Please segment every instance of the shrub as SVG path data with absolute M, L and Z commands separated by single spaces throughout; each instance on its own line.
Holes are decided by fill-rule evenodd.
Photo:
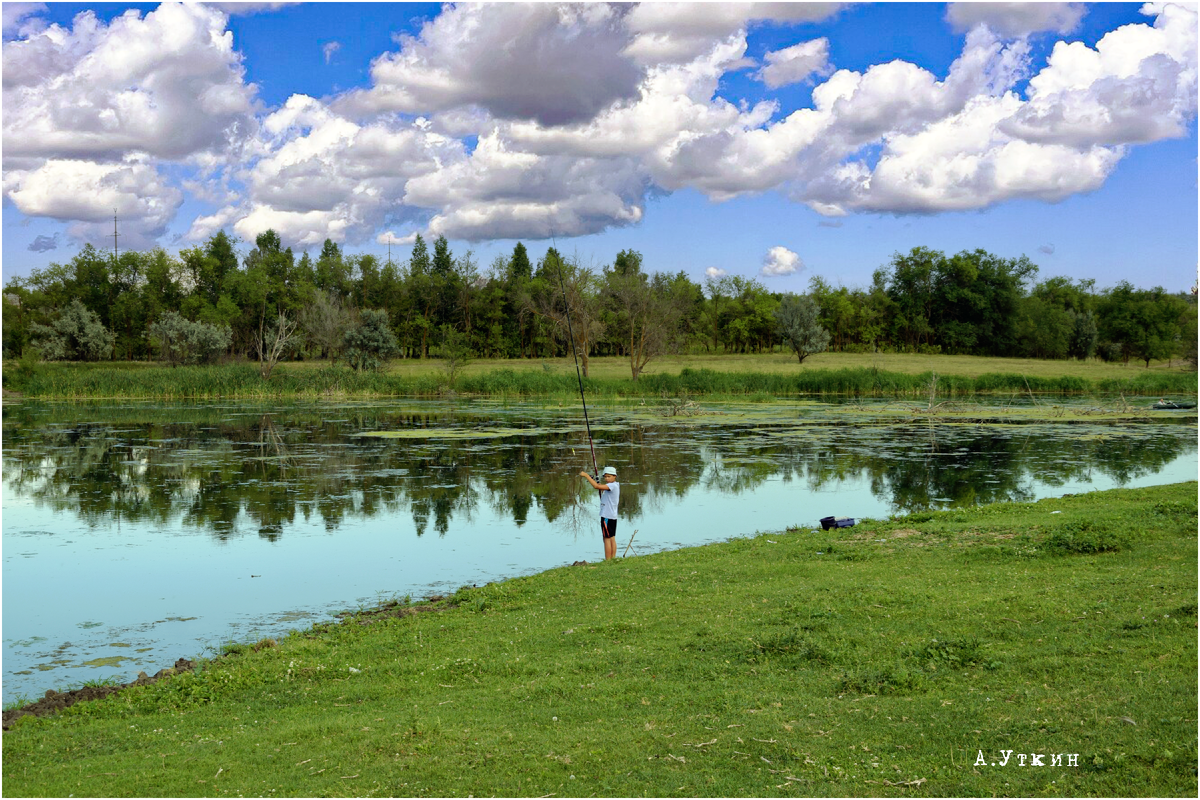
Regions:
M 111 355 L 116 336 L 104 328 L 98 315 L 88 309 L 76 298 L 50 326 L 31 324 L 31 335 L 37 340 L 42 356 L 48 360 L 72 360 L 95 361 Z
M 41 353 L 38 349 L 31 346 L 26 346 L 17 363 L 16 369 L 11 372 L 5 371 L 3 375 L 3 383 L 7 389 L 11 376 L 13 385 L 19 387 L 23 386 L 30 380 L 36 377 L 40 372 Z
M 190 321 L 174 311 L 168 311 L 157 321 L 150 325 L 149 334 L 152 346 L 157 350 L 160 359 L 172 365 L 210 363 L 227 350 L 231 343 L 232 335 L 229 327 Z
M 810 297 L 786 294 L 775 312 L 776 331 L 797 356 L 801 364 L 808 356 L 825 351 L 830 341 L 830 335 L 821 324 L 819 320 L 819 309 L 815 300 Z
M 372 370 L 379 370 L 388 359 L 400 352 L 397 340 L 390 328 L 387 313 L 381 310 L 369 310 L 363 310 L 359 326 L 346 332 L 344 339 L 344 355 L 348 363 L 357 371 Z
M 471 361 L 474 355 L 470 345 L 470 336 L 458 331 L 449 325 L 443 325 L 442 330 L 442 343 L 433 349 L 433 354 L 442 360 L 442 370 L 446 377 L 449 387 L 453 389 L 461 372 Z

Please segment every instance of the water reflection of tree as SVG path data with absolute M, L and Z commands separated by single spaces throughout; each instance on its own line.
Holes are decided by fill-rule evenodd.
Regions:
M 73 512 L 95 527 L 123 519 L 164 525 L 175 519 L 224 539 L 248 524 L 272 541 L 298 521 L 319 518 L 331 533 L 351 519 L 409 511 L 419 535 L 431 530 L 444 537 L 455 520 L 469 520 L 483 503 L 522 526 L 537 510 L 554 524 L 587 532 L 599 509 L 596 493 L 577 477 L 587 452 L 582 432 L 539 432 L 505 438 L 388 440 L 352 438 L 349 434 L 370 428 L 407 429 L 456 424 L 461 431 L 480 420 L 425 413 L 384 413 L 368 409 L 336 424 L 310 415 L 282 413 L 135 426 L 92 423 L 61 427 L 38 425 L 37 415 L 6 420 L 3 477 L 7 489 L 56 510 Z M 1056 486 L 1104 473 L 1120 484 L 1154 471 L 1196 446 L 1185 430 L 1102 428 L 1064 434 L 1062 428 L 965 428 L 954 426 L 788 428 L 743 426 L 707 427 L 631 424 L 623 430 L 605 430 L 597 457 L 621 470 L 623 519 L 634 520 L 665 498 L 679 498 L 694 488 L 731 493 L 749 492 L 767 480 L 801 481 L 814 493 L 840 481 L 865 477 L 874 493 L 899 511 L 1030 498 L 1033 480 Z

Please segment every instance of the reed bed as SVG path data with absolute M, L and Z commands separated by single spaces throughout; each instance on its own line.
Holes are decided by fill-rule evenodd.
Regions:
M 450 395 L 536 397 L 575 396 L 579 390 L 574 372 L 497 369 L 459 377 L 452 388 L 443 374 L 432 368 L 423 374 L 391 374 L 384 372 L 358 372 L 334 365 L 278 370 L 266 381 L 252 364 L 181 367 L 106 365 L 43 364 L 31 371 L 14 368 L 5 369 L 5 389 L 33 398 L 61 400 L 110 399 L 202 400 L 222 399 L 311 400 L 332 397 L 440 397 Z M 992 373 L 977 375 L 890 372 L 873 368 L 802 369 L 792 372 L 737 372 L 684 368 L 677 374 L 645 374 L 636 382 L 627 378 L 597 377 L 583 379 L 588 397 L 619 399 L 653 398 L 684 395 L 771 398 L 775 397 L 954 398 L 1029 395 L 1063 396 L 1095 394 L 1137 396 L 1196 395 L 1196 373 L 1148 371 L 1121 378 L 1052 377 L 1009 373 Z

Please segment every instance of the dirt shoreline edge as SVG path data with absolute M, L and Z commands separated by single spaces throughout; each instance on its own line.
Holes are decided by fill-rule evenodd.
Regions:
M 150 685 L 168 677 L 195 669 L 196 662 L 185 658 L 179 658 L 172 667 L 164 668 L 151 677 L 142 671 L 134 681 L 120 684 L 87 686 L 62 692 L 51 689 L 41 699 L 18 708 L 3 710 L 2 721 L 3 730 L 9 730 L 18 719 L 27 716 L 45 717 L 54 714 L 77 703 L 101 699 L 134 686 Z
M 2 730 L 9 730 L 20 718 L 28 716 L 45 717 L 53 715 L 78 703 L 102 699 L 135 686 L 151 685 L 161 680 L 186 672 L 194 671 L 200 663 L 200 659 L 179 658 L 172 667 L 161 669 L 151 677 L 142 670 L 134 681 L 105 685 L 83 686 L 78 689 L 59 691 L 51 689 L 40 699 L 20 707 L 2 711 Z M 325 626 L 354 622 L 361 625 L 369 625 L 377 621 L 392 617 L 404 617 L 423 612 L 440 611 L 457 605 L 442 595 L 435 595 L 411 605 L 392 600 L 371 608 L 334 613 L 334 621 L 314 625 L 308 636 Z M 274 640 L 269 639 L 244 647 L 251 649 L 276 645 Z M 220 659 L 238 655 L 243 648 L 239 647 L 216 658 Z M 587 561 L 575 563 L 587 565 Z

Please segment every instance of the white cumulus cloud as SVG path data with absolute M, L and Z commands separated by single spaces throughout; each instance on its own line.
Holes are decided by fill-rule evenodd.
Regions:
M 429 223 L 430 234 L 474 241 L 499 238 L 544 238 L 585 235 L 610 227 L 637 224 L 642 218 L 647 182 L 634 159 L 626 158 L 601 159 L 555 155 L 544 156 L 509 148 L 497 133 L 481 137 L 475 150 L 467 159 L 410 180 L 403 201 L 411 206 L 437 210 Z
M 775 51 L 769 52 L 765 55 L 766 64 L 758 74 L 761 80 L 770 88 L 778 88 L 782 86 L 801 82 L 813 75 L 824 75 L 828 69 L 829 39 L 822 37 Z
M 272 227 L 286 244 L 307 246 L 319 244 L 328 238 L 338 242 L 363 240 L 373 234 L 392 215 L 406 213 L 401 203 L 410 180 L 443 169 L 466 158 L 463 143 L 431 131 L 421 124 L 383 118 L 364 125 L 342 116 L 317 99 L 294 94 L 284 106 L 263 120 L 261 149 L 265 152 L 245 177 L 248 193 L 246 208 L 233 227 L 247 240 Z
M 625 52 L 646 64 L 679 63 L 692 60 L 711 50 L 714 43 L 745 33 L 746 26 L 756 21 L 791 22 L 815 22 L 831 18 L 845 3 L 748 3 L 648 2 L 633 6 L 626 17 L 626 25 L 634 37 Z
M 15 170 L 4 174 L 4 192 L 20 211 L 28 216 L 48 217 L 72 223 L 68 231 L 75 238 L 94 243 L 111 241 L 114 212 L 120 224 L 121 244 L 126 247 L 153 247 L 182 203 L 182 193 L 166 182 L 161 174 L 145 160 L 131 159 L 121 163 L 105 164 L 73 160 L 51 159 L 32 170 Z
M 1103 36 L 1094 49 L 1080 42 L 1057 42 L 1044 69 L 1029 80 L 1029 101 L 1003 125 L 1006 132 L 1026 140 L 1084 147 L 1095 144 L 1123 144 L 1147 142 L 1183 135 L 1197 108 L 1197 10 L 1174 4 L 1155 7 L 1148 4 L 1144 10 L 1157 13 L 1153 26 L 1141 24 L 1123 26 Z
M 409 245 L 414 243 L 418 233 L 414 232 L 401 236 L 397 236 L 390 231 L 384 231 L 375 238 L 376 244 L 386 245 L 390 243 L 392 245 Z
M 708 279 L 717 280 L 727 275 L 727 270 L 715 267 L 708 267 L 705 271 L 705 275 Z
M 777 277 L 791 275 L 804 269 L 804 265 L 798 254 L 782 246 L 776 246 L 771 248 L 763 259 L 761 274 L 766 277 Z
M 946 18 L 954 29 L 960 31 L 967 30 L 979 24 L 987 25 L 991 30 L 1006 37 L 1017 38 L 1040 32 L 1067 34 L 1075 31 L 1086 12 L 1086 4 L 1078 2 L 960 2 L 948 4 Z
M 648 196 L 690 188 L 715 201 L 775 191 L 830 218 L 858 212 L 923 213 L 977 209 L 1019 198 L 1053 202 L 1101 187 L 1133 145 L 1185 135 L 1197 114 L 1196 8 L 1165 3 L 1143 5 L 1147 21 L 1112 30 L 1094 45 L 1060 40 L 1042 66 L 1031 63 L 1027 33 L 1070 30 L 1083 10 L 1075 4 L 950 6 L 950 22 L 967 32 L 962 51 L 944 74 L 898 59 L 830 73 L 830 41 L 820 37 L 767 53 L 761 66 L 747 58 L 747 31 L 756 25 L 822 20 L 837 12 L 838 4 L 452 4 L 372 62 L 370 86 L 322 100 L 296 95 L 276 109 L 261 108 L 221 11 L 213 6 L 166 3 L 146 14 L 131 10 L 107 23 L 84 11 L 68 27 L 45 24 L 35 7 L 5 6 L 4 80 L 4 194 L 22 214 L 66 220 L 79 235 L 102 236 L 116 206 L 131 239 L 160 236 L 183 203 L 181 189 L 210 206 L 192 221 L 187 237 L 198 241 L 227 226 L 248 240 L 272 226 L 289 246 L 380 240 L 392 228 L 470 240 L 580 236 L 642 222 Z M 731 95 L 728 75 L 752 65 L 769 88 L 813 81 L 811 105 L 785 109 L 783 98 L 752 103 Z M 773 247 L 761 274 L 783 276 L 803 268 L 798 255 Z
M 88 10 L 78 15 L 69 30 L 54 24 L 26 38 L 4 43 L 3 140 L 5 158 L 18 157 L 118 159 L 133 152 L 176 161 L 204 151 L 218 152 L 252 132 L 255 88 L 244 81 L 244 70 L 221 12 L 196 4 L 164 4 L 144 17 L 132 9 L 105 25 Z
M 449 5 L 416 36 L 401 37 L 401 51 L 380 56 L 371 65 L 372 88 L 352 93 L 345 100 L 347 107 L 362 111 L 395 111 L 425 114 L 474 104 L 499 119 L 533 119 L 547 126 L 588 119 L 613 102 L 633 96 L 641 73 L 632 60 L 620 52 L 628 40 L 617 9 L 603 5 L 564 5 L 529 3 Z

